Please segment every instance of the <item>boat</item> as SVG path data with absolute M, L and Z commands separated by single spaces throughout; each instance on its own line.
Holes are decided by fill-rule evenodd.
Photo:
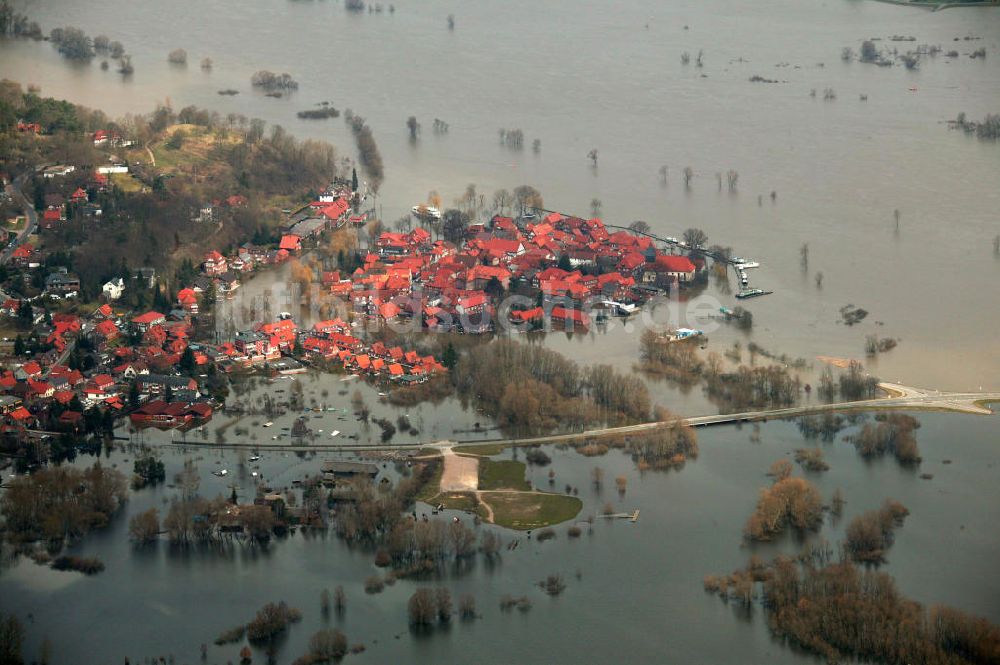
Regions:
M 425 205 L 417 205 L 410 208 L 413 215 L 419 218 L 427 218 L 436 220 L 440 220 L 442 216 L 441 211 L 434 207 Z
M 742 270 L 756 268 L 760 267 L 760 263 L 752 260 L 734 260 L 734 265 L 737 269 Z
M 338 430 L 332 430 L 330 434 L 331 438 L 334 437 L 338 436 L 340 433 L 340 431 Z
M 262 456 L 258 455 L 252 455 L 247 459 L 251 462 L 255 462 L 260 460 Z
M 263 427 L 268 428 L 274 425 L 272 421 L 268 421 L 263 424 Z
M 225 469 L 222 469 L 218 470 L 211 472 L 218 477 L 223 477 L 227 475 L 228 471 Z
M 756 288 L 751 288 L 749 289 L 745 289 L 736 294 L 736 298 L 740 299 L 744 299 L 762 296 L 767 295 L 773 293 L 773 291 L 767 291 L 762 289 Z

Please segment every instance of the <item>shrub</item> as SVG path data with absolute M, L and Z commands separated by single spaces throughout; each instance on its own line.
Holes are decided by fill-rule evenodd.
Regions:
M 255 617 L 246 627 L 247 638 L 252 642 L 265 642 L 285 631 L 290 624 L 300 621 L 302 617 L 301 611 L 290 607 L 283 601 L 279 603 L 269 603 L 260 609 Z
M 544 542 L 548 540 L 556 538 L 556 532 L 551 528 L 547 527 L 538 531 L 536 535 L 537 542 Z
M 375 594 L 382 592 L 384 589 L 384 580 L 379 576 L 370 576 L 365 579 L 364 586 L 366 593 Z
M 540 466 L 548 465 L 551 461 L 551 457 L 540 448 L 531 448 L 525 455 L 526 461 L 530 464 Z
M 96 558 L 87 558 L 67 555 L 63 555 L 56 558 L 52 561 L 51 568 L 61 571 L 73 571 L 80 572 L 86 575 L 93 575 L 103 571 L 105 567 L 102 561 Z
M 217 645 L 221 645 L 238 642 L 242 639 L 246 631 L 246 626 L 241 625 L 223 632 L 215 639 L 214 643 Z

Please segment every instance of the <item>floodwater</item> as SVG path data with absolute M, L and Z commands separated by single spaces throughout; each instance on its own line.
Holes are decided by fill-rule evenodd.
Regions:
M 630 460 L 616 451 L 597 459 L 551 448 L 552 466 L 531 468 L 529 478 L 536 487 L 548 488 L 548 469 L 556 470 L 556 490 L 571 482 L 585 504 L 580 518 L 599 513 L 608 501 L 623 512 L 641 509 L 639 522 L 596 520 L 592 532 L 572 541 L 559 526 L 557 539 L 542 544 L 505 530 L 504 541 L 519 537 L 522 545 L 491 567 L 480 559 L 467 571 L 447 570 L 437 579 L 398 582 L 379 595 L 364 594 L 363 579 L 377 573 L 371 553 L 344 545 L 332 535 L 309 537 L 300 532 L 260 550 L 237 545 L 223 551 L 174 551 L 165 542 L 137 551 L 127 543 L 127 517 L 154 506 L 160 508 L 175 491 L 164 487 L 134 493 L 123 513 L 106 530 L 92 534 L 72 552 L 101 558 L 108 568 L 96 577 L 50 571 L 24 559 L 0 575 L 0 597 L 23 618 L 30 613 L 28 655 L 47 634 L 53 644 L 53 663 L 111 663 L 173 653 L 179 663 L 199 662 L 201 642 L 209 643 L 209 662 L 235 661 L 239 646 L 217 647 L 210 644 L 219 633 L 249 618 L 264 603 L 282 598 L 305 613 L 280 647 L 278 663 L 288 663 L 305 651 L 309 636 L 324 625 L 319 604 L 321 589 L 344 585 L 348 600 L 345 618 L 328 620 L 368 650 L 351 662 L 613 662 L 626 652 L 629 662 L 791 663 L 819 662 L 771 640 L 759 608 L 748 616 L 701 590 L 703 575 L 730 572 L 754 553 L 767 557 L 798 552 L 803 541 L 791 535 L 765 545 L 747 547 L 741 544 L 741 529 L 755 502 L 757 489 L 769 483 L 766 467 L 804 444 L 793 422 L 772 422 L 760 426 L 760 443 L 751 442 L 752 428 L 729 426 L 701 431 L 699 458 L 676 472 L 639 474 Z M 1000 541 L 997 530 L 1000 419 L 943 414 L 922 414 L 919 436 L 924 462 L 918 470 L 900 468 L 893 459 L 866 462 L 844 441 L 822 444 L 830 471 L 810 475 L 827 501 L 838 486 L 848 498 L 842 519 L 828 522 L 808 542 L 824 538 L 836 546 L 850 518 L 895 497 L 912 511 L 890 551 L 884 569 L 894 575 L 902 592 L 924 603 L 947 603 L 1000 622 L 1000 582 L 991 569 Z M 315 472 L 326 455 L 264 452 L 260 461 L 242 466 L 233 451 L 202 450 L 189 455 L 197 460 L 203 496 L 228 495 L 235 484 L 241 497 L 252 495 L 254 465 L 278 488 Z M 481 619 L 415 636 L 407 627 L 405 601 L 418 586 L 445 586 L 455 597 L 474 593 Z M 500 612 L 498 602 L 504 594 L 529 596 L 535 605 L 528 614 Z M 547 598 L 534 584 L 552 572 L 563 575 L 568 587 L 560 597 Z M 175 448 L 164 452 L 169 480 L 180 467 L 185 453 Z M 605 471 L 605 486 L 599 493 L 590 485 L 590 471 L 597 465 Z M 129 469 L 134 452 L 115 452 L 107 463 Z M 628 481 L 625 495 L 619 498 L 612 480 L 621 474 Z M 220 479 L 209 472 L 226 467 L 231 475 Z M 87 659 L 80 661 L 78 651 L 85 644 Z
M 948 129 L 944 122 L 963 112 L 976 121 L 1000 109 L 1000 13 L 994 8 L 928 11 L 855 0 L 757 2 L 635 2 L 618 5 L 589 1 L 457 3 L 452 0 L 396 1 L 394 14 L 349 14 L 336 0 L 256 3 L 57 1 L 27 4 L 44 28 L 70 24 L 123 41 L 137 71 L 128 81 L 97 65 L 70 65 L 47 43 L 3 43 L 2 74 L 114 115 L 148 111 L 157 103 L 188 104 L 264 118 L 300 136 L 327 139 L 353 158 L 353 141 L 342 120 L 302 121 L 294 113 L 324 100 L 367 117 L 383 155 L 387 173 L 376 205 L 389 224 L 436 189 L 447 205 L 472 182 L 489 198 L 495 189 L 529 183 L 540 189 L 549 208 L 588 215 L 592 198 L 603 201 L 602 217 L 614 224 L 644 219 L 661 234 L 677 236 L 690 225 L 705 229 L 710 240 L 762 262 L 751 283 L 775 294 L 745 303 L 755 314 L 754 340 L 768 350 L 811 359 L 818 355 L 862 358 L 865 334 L 900 338 L 900 347 L 880 358 L 871 371 L 897 382 L 944 390 L 1000 388 L 1000 315 L 991 288 L 1000 271 L 991 241 L 1000 231 L 1000 152 L 995 145 Z M 960 51 L 959 58 L 923 58 L 917 71 L 841 62 L 841 48 L 878 36 L 882 47 L 906 50 L 926 43 Z M 637 335 L 618 333 L 590 349 L 569 345 L 581 359 L 605 359 L 627 366 L 633 361 Z M 290 72 L 301 85 L 289 98 L 271 99 L 251 90 L 248 78 L 258 69 Z M 516 152 L 498 145 L 500 127 L 523 129 L 526 148 Z M 849 303 L 871 312 L 862 325 L 843 327 L 838 310 Z M 718 192 L 715 173 L 738 170 L 738 193 Z M 411 113 L 424 125 L 421 138 L 412 145 L 404 122 Z M 166 53 L 181 46 L 189 52 L 187 68 L 167 64 Z M 451 124 L 446 136 L 432 133 L 434 117 Z M 686 192 L 681 174 L 688 165 L 696 175 Z M 800 267 L 800 247 L 809 244 L 808 271 Z M 980 45 L 987 49 L 986 60 L 966 57 Z M 216 65 L 208 74 L 197 65 L 207 55 Z M 594 147 L 600 152 L 596 170 L 585 156 Z M 891 35 L 913 35 L 916 42 L 890 42 Z M 224 87 L 242 91 L 232 98 L 215 94 Z M 669 166 L 668 183 L 660 183 L 659 166 Z M 723 305 L 735 305 L 732 295 L 715 294 Z M 755 74 L 781 83 L 750 83 Z M 823 101 L 826 88 L 835 90 L 836 100 Z M 681 53 L 692 53 L 692 64 L 681 65 Z M 455 30 L 447 30 L 447 15 L 455 14 Z M 892 212 L 901 211 L 898 233 Z M 703 67 L 693 62 L 703 49 Z M 541 139 L 540 154 L 529 146 Z
M 367 117 L 387 167 L 377 206 L 388 223 L 437 190 L 446 205 L 473 183 L 485 194 L 527 183 L 540 189 L 549 208 L 586 215 L 595 197 L 610 224 L 645 219 L 657 233 L 678 236 L 690 226 L 762 263 L 751 283 L 776 293 L 745 303 L 756 323 L 749 336 L 726 327 L 710 332 L 710 348 L 721 351 L 737 340 L 811 361 L 806 381 L 819 371 L 816 355 L 861 359 L 865 334 L 900 338 L 900 345 L 867 368 L 888 380 L 943 390 L 1000 389 L 1000 313 L 994 288 L 1000 269 L 991 241 L 1000 231 L 999 146 L 948 129 L 944 122 L 964 111 L 974 121 L 1000 111 L 1000 11 L 993 8 L 931 12 L 857 0 L 733 2 L 468 2 L 398 0 L 395 13 L 349 15 L 337 1 L 194 2 L 55 0 L 26 4 L 45 29 L 69 24 L 123 41 L 137 70 L 133 78 L 65 62 L 48 43 L 0 42 L 0 75 L 115 115 L 143 112 L 164 101 L 260 117 L 303 137 L 327 139 L 354 157 L 353 141 L 342 120 L 304 121 L 294 114 L 324 100 Z M 598 521 L 591 536 L 539 544 L 529 541 L 494 565 L 432 583 L 476 595 L 483 618 L 422 637 L 406 628 L 405 602 L 418 582 L 400 582 L 376 597 L 363 594 L 362 579 L 374 572 L 371 554 L 300 533 L 259 552 L 236 547 L 229 555 L 170 552 L 165 544 L 137 553 L 126 542 L 127 517 L 173 495 L 167 487 L 138 492 L 110 528 L 87 538 L 78 551 L 104 559 L 108 570 L 93 578 L 53 572 L 24 561 L 0 574 L 0 599 L 29 622 L 29 655 L 47 634 L 55 646 L 53 663 L 107 662 L 173 652 L 182 663 L 198 661 L 198 644 L 245 620 L 265 601 L 285 599 L 306 613 L 280 651 L 279 663 L 292 662 L 320 624 L 319 589 L 343 584 L 349 596 L 344 632 L 369 650 L 354 660 L 373 662 L 610 662 L 627 653 L 629 662 L 793 663 L 813 660 L 771 641 L 759 610 L 750 620 L 701 590 L 701 577 L 741 566 L 752 551 L 740 543 L 740 531 L 770 463 L 802 444 L 793 424 L 768 422 L 754 445 L 747 430 L 727 427 L 701 432 L 701 457 L 678 473 L 641 475 L 617 452 L 597 461 L 553 450 L 558 485 L 578 484 L 587 515 L 610 499 L 643 512 L 638 524 Z M 998 550 L 998 419 L 928 413 L 918 434 L 925 460 L 919 472 L 898 468 L 892 460 L 864 464 L 843 442 L 827 446 L 831 470 L 815 479 L 826 497 L 841 486 L 850 500 L 843 520 L 820 535 L 835 543 L 850 517 L 892 496 L 912 509 L 885 565 L 905 593 L 926 603 L 945 602 L 1000 622 L 1000 590 L 990 565 Z M 378 418 L 410 413 L 420 441 L 453 438 L 482 419 L 455 400 L 405 409 L 385 407 L 369 386 L 328 377 L 303 380 L 308 400 L 350 411 L 349 391 L 360 389 Z M 639 335 L 620 330 L 549 336 L 544 343 L 584 362 L 611 362 L 626 370 L 635 362 Z M 880 36 L 882 48 L 938 44 L 963 56 L 924 58 L 918 71 L 841 62 L 841 49 Z M 260 472 L 278 485 L 318 468 L 318 458 L 266 452 Z M 270 99 L 249 89 L 249 76 L 259 68 L 292 73 L 301 88 L 287 99 Z M 237 469 L 237 453 L 199 450 L 203 494 L 228 493 L 230 484 L 209 474 L 217 465 Z M 681 414 L 711 412 L 699 389 L 684 392 L 654 384 L 654 397 Z M 592 492 L 587 478 L 595 463 L 629 480 L 625 498 Z M 374 439 L 349 413 L 323 412 L 311 427 Z M 262 442 L 291 426 L 295 413 L 264 429 L 255 415 L 234 423 Z M 532 583 L 555 571 L 569 582 L 564 596 L 549 600 Z M 504 593 L 533 597 L 532 612 L 502 614 L 496 604 Z M 497 144 L 498 127 L 523 129 L 526 148 L 515 152 Z M 871 312 L 860 326 L 842 326 L 838 309 L 850 303 Z M 739 170 L 738 192 L 717 191 L 715 173 Z M 757 549 L 764 556 L 799 549 L 792 537 Z M 187 68 L 169 66 L 165 55 L 178 46 L 189 51 Z M 423 135 L 412 145 L 404 122 L 413 114 L 423 123 Z M 236 661 L 236 649 L 210 648 L 210 662 Z M 243 287 L 264 290 L 282 277 L 278 272 Z M 705 294 L 733 307 L 734 297 L 711 286 Z M 163 450 L 171 470 L 181 466 L 182 450 Z M 430 131 L 435 116 L 451 124 L 447 136 Z M 206 436 L 211 441 L 228 418 L 217 415 Z M 686 165 L 696 173 L 689 191 L 680 176 Z M 196 64 L 207 55 L 216 65 L 206 74 Z M 916 42 L 888 42 L 890 35 L 914 35 Z M 250 477 L 235 473 L 234 479 L 249 493 Z M 597 169 L 586 158 L 592 147 L 600 151 Z M 809 245 L 808 267 L 800 264 L 800 247 Z M 216 95 L 224 87 L 242 91 L 235 98 Z M 984 45 L 986 60 L 964 56 Z M 781 83 L 749 83 L 755 74 Z

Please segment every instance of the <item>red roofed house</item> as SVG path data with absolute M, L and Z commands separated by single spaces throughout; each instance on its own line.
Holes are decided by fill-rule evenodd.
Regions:
M 573 308 L 564 308 L 560 306 L 552 307 L 551 316 L 552 322 L 568 328 L 579 327 L 587 328 L 590 324 L 590 318 L 588 314 L 581 310 Z
M 136 331 L 142 333 L 146 333 L 154 326 L 161 325 L 166 322 L 166 317 L 161 313 L 153 311 L 149 311 L 132 319 L 131 322 Z
M 212 250 L 206 254 L 203 264 L 203 272 L 207 275 L 220 275 L 224 273 L 228 270 L 228 266 L 226 258 L 217 251 Z
M 52 227 L 65 218 L 64 212 L 60 209 L 48 209 L 43 214 L 42 223 L 42 227 L 47 229 Z
M 689 258 L 682 256 L 661 255 L 657 257 L 655 262 L 646 265 L 643 270 L 641 280 L 644 285 L 655 286 L 659 288 L 668 288 L 671 283 L 678 282 L 682 283 L 689 282 L 694 278 L 696 268 Z
M 301 248 L 301 239 L 299 236 L 291 234 L 287 234 L 281 237 L 279 248 L 288 252 L 298 252 Z

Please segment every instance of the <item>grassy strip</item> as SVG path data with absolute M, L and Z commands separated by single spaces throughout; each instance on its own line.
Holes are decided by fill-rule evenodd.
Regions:
M 503 444 L 483 444 L 479 445 L 460 446 L 456 448 L 456 453 L 483 456 L 487 457 L 497 455 L 503 452 L 507 445 Z
M 443 464 L 439 462 L 434 462 L 435 466 L 433 474 L 425 484 L 421 488 L 415 497 L 415 500 L 427 503 L 431 503 L 440 493 L 440 483 L 443 473 Z

